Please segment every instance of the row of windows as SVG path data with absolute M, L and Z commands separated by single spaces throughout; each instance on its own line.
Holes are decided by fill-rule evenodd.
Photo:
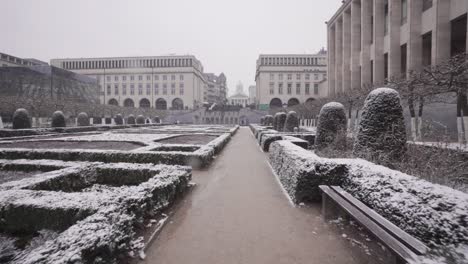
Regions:
M 172 83 L 170 87 L 170 94 L 175 96 L 176 92 L 176 84 Z M 178 94 L 183 95 L 184 95 L 184 85 L 185 84 L 181 83 L 179 85 Z M 113 86 L 114 88 L 114 95 L 119 95 L 120 89 L 118 83 Z M 164 95 L 168 94 L 168 88 L 167 84 L 163 84 L 162 87 L 162 94 Z M 130 95 L 135 95 L 135 86 L 136 85 L 132 84 L 129 87 L 129 91 Z M 158 95 L 160 93 L 160 89 L 159 84 L 155 84 L 154 87 L 154 94 Z M 139 84 L 138 87 L 137 92 L 138 90 L 138 95 L 143 95 L 144 90 L 142 84 Z M 127 85 L 123 84 L 121 88 L 122 95 L 127 95 Z M 146 84 L 146 95 L 150 95 L 152 90 L 150 84 Z M 106 86 L 107 94 L 107 95 L 111 95 L 112 93 L 112 86 L 110 84 Z
M 116 82 L 120 80 L 125 81 L 127 81 L 127 79 L 131 80 L 129 81 L 133 81 L 135 80 L 135 76 L 132 75 L 128 76 L 130 78 L 127 78 L 128 77 L 124 75 L 119 77 L 118 75 L 113 75 L 115 76 L 106 76 L 106 80 L 107 82 L 111 82 L 112 80 L 116 81 Z M 137 75 L 138 81 L 143 81 L 144 77 L 143 75 Z M 162 75 L 162 79 L 163 81 L 167 81 L 168 79 L 168 75 Z M 176 75 L 170 75 L 171 82 L 176 80 Z M 180 74 L 178 78 L 181 81 L 185 80 L 184 79 L 184 75 Z M 146 75 L 146 79 L 147 81 L 151 81 L 151 79 L 152 75 Z M 159 75 L 154 75 L 154 80 L 158 81 L 160 79 Z M 101 78 L 102 77 L 98 76 L 97 77 L 98 82 L 100 82 Z
M 294 75 L 296 80 L 301 80 L 302 78 L 302 74 L 298 73 Z M 293 74 L 286 74 L 287 81 L 288 80 L 292 80 L 293 78 Z M 314 74 L 314 80 L 319 80 L 321 74 Z M 278 80 L 283 80 L 284 76 L 285 75 L 281 74 L 282 73 L 278 74 Z M 275 75 L 276 74 L 272 73 L 270 75 L 270 80 L 274 80 L 275 79 Z M 305 74 L 305 80 L 310 80 L 310 74 Z M 326 74 L 323 74 L 323 78 L 326 78 Z
M 307 57 L 309 58 L 301 57 L 272 57 L 270 58 L 261 58 L 261 65 L 314 65 L 324 65 L 325 63 L 325 58 L 313 58 Z
M 286 94 L 290 95 L 293 91 L 293 85 L 292 83 L 288 83 L 286 87 Z M 302 88 L 300 83 L 296 83 L 295 90 L 295 94 L 300 95 L 301 93 L 301 88 Z M 275 93 L 275 83 L 270 83 L 269 86 L 270 95 L 276 94 Z M 283 88 L 284 84 L 282 83 L 278 83 L 277 90 L 279 95 L 283 94 Z M 305 96 L 310 94 L 310 83 L 306 83 L 304 92 Z M 319 86 L 318 84 L 314 84 L 314 95 L 318 95 L 319 91 Z
M 126 59 L 104 60 L 77 61 L 65 61 L 61 62 L 62 68 L 67 69 L 97 69 L 120 68 L 141 68 L 164 67 L 190 67 L 194 64 L 192 59 L 185 59 L 179 58 L 181 59 Z

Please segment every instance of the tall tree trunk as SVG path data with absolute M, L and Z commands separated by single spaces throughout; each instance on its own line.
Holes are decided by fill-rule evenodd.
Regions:
M 351 100 L 349 103 L 348 114 L 347 127 L 348 133 L 352 133 L 352 129 L 353 130 L 351 127 L 352 115 L 353 102 Z
M 417 141 L 416 118 L 415 118 L 416 116 L 414 104 L 414 98 L 413 89 L 410 85 L 409 89 L 410 91 L 408 98 L 408 104 L 411 120 L 410 124 L 411 126 L 411 136 L 413 141 Z
M 467 124 L 466 123 L 468 123 L 468 109 L 466 92 L 462 91 L 459 91 L 457 95 L 457 121 L 458 141 L 461 145 L 462 144 L 466 142 L 466 133 L 468 129 L 466 129 Z M 465 123 L 465 127 L 463 124 Z
M 422 120 L 423 111 L 424 105 L 424 99 L 421 95 L 419 98 L 419 107 L 418 111 L 417 122 L 416 137 L 417 141 L 421 141 L 422 139 L 422 131 L 421 133 L 423 123 Z

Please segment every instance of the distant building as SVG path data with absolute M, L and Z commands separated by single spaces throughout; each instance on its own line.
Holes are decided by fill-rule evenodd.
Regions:
M 249 85 L 249 104 L 257 104 L 256 95 L 256 87 L 255 85 L 251 85 L 250 87 Z
M 383 85 L 387 78 L 405 76 L 409 70 L 420 70 L 423 66 L 435 65 L 449 58 L 453 55 L 466 52 L 468 48 L 467 33 L 467 22 L 468 0 L 346 0 L 327 23 L 328 33 L 328 80 L 330 95 L 351 89 L 359 88 L 365 85 Z
M 0 53 L 0 66 L 3 67 L 14 67 L 33 66 L 44 65 L 48 65 L 47 63 L 36 59 L 25 59 L 3 53 Z
M 326 51 L 322 49 L 318 54 L 308 54 L 296 55 L 292 54 L 280 55 L 260 55 L 257 61 L 256 73 L 255 77 L 256 85 L 256 99 L 259 105 L 259 109 L 264 110 L 295 105 L 312 101 L 316 99 L 328 96 L 328 88 L 326 84 L 327 76 L 327 58 Z
M 238 105 L 243 107 L 247 107 L 245 106 L 249 105 L 249 96 L 244 93 L 243 85 L 240 81 L 236 86 L 236 93 L 228 98 L 228 101 L 230 105 Z
M 58 67 L 96 78 L 101 89 L 101 103 L 130 107 L 153 108 L 161 110 L 172 109 L 176 110 L 197 108 L 203 105 L 205 98 L 205 91 L 208 87 L 201 62 L 192 55 L 171 55 L 167 56 L 143 57 L 86 58 L 66 59 L 51 59 L 51 64 Z
M 221 104 L 225 103 L 227 98 L 226 97 L 227 92 L 226 79 L 226 78 L 223 72 L 218 76 L 212 73 L 205 73 L 204 75 L 206 82 L 206 88 L 204 91 L 204 102 L 206 102 L 210 104 L 216 103 L 217 104 Z

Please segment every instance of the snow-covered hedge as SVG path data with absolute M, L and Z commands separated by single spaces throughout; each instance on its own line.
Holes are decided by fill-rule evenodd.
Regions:
M 331 102 L 324 105 L 321 109 L 318 117 L 318 121 L 315 145 L 315 148 L 319 150 L 329 147 L 337 148 L 339 149 L 345 147 L 346 143 L 346 139 L 347 119 L 344 106 L 340 103 L 335 102 Z
M 88 113 L 83 112 L 81 114 L 80 112 L 77 118 L 77 122 L 78 126 L 90 126 L 90 120 L 87 114 Z
M 277 141 L 270 145 L 269 159 L 272 167 L 284 188 L 295 203 L 320 201 L 319 185 L 341 185 L 347 173 L 347 168 L 345 165 L 336 163 L 331 160 L 324 159 L 319 157 L 312 152 L 304 149 L 288 141 Z
M 55 128 L 60 127 L 66 127 L 66 122 L 65 117 L 62 111 L 55 111 L 52 115 L 51 119 L 52 119 L 51 123 L 51 127 Z
M 20 108 L 16 110 L 13 115 L 13 129 L 26 129 L 31 128 L 31 120 L 29 114 L 27 110 L 23 108 Z
M 294 111 L 289 111 L 286 118 L 282 131 L 289 132 L 295 132 L 294 129 L 299 127 L 299 119 L 297 113 Z
M 275 114 L 274 118 L 273 129 L 279 131 L 283 131 L 284 129 L 285 124 L 287 116 L 286 113 L 282 112 L 279 112 Z
M 191 179 L 191 171 L 189 167 L 141 164 L 112 164 L 57 162 L 59 166 L 79 167 L 87 171 L 82 173 L 77 177 L 86 176 L 101 185 L 93 185 L 79 192 L 34 191 L 14 188 L 0 192 L 0 215 L 2 215 L 2 229 L 13 232 L 17 230 L 33 232 L 42 228 L 61 232 L 58 237 L 50 239 L 34 247 L 27 247 L 23 250 L 15 250 L 9 255 L 11 263 L 114 263 L 120 257 L 126 255 L 131 248 L 131 241 L 136 239 L 136 227 L 142 227 L 143 219 L 150 217 L 166 208 L 186 190 Z M 128 182 L 123 186 L 121 181 L 128 174 L 138 177 L 144 175 L 143 180 L 136 185 L 132 182 Z M 13 161 L 16 165 L 32 163 L 34 161 Z M 41 165 L 56 162 L 43 160 L 37 162 Z M 103 173 L 103 170 L 110 169 L 114 172 Z M 43 180 L 47 180 L 47 176 L 37 176 Z M 94 174 L 94 178 L 87 175 Z
M 430 245 L 468 245 L 468 194 L 440 185 L 431 183 L 421 179 L 360 159 L 330 159 L 322 158 L 287 141 L 276 141 L 270 147 L 270 158 L 271 164 L 285 189 L 295 203 L 320 200 L 318 185 L 338 185 L 381 215 L 415 237 Z
M 286 140 L 292 142 L 292 143 L 305 149 L 309 149 L 309 142 L 303 139 L 299 138 L 295 136 L 291 136 L 287 134 L 281 134 L 277 133 L 279 134 L 269 134 L 263 135 L 261 142 L 259 143 L 263 151 L 268 152 L 271 144 L 276 141 L 281 140 Z

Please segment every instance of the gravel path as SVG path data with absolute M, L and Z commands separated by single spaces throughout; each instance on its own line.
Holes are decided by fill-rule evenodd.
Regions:
M 259 149 L 253 136 L 248 128 L 241 128 L 208 170 L 193 172 L 193 181 L 197 184 L 193 191 L 181 202 L 171 220 L 164 228 L 159 236 L 147 250 L 147 257 L 142 263 L 174 264 L 189 263 L 195 264 L 216 263 L 228 264 L 233 263 L 271 264 L 312 263 L 330 264 L 377 263 L 372 257 L 366 256 L 360 248 L 354 246 L 342 235 L 341 230 L 323 222 L 320 213 L 320 204 L 306 207 L 293 207 L 282 191 L 270 168 L 265 154 Z

